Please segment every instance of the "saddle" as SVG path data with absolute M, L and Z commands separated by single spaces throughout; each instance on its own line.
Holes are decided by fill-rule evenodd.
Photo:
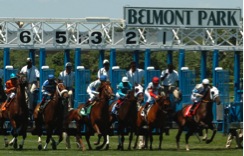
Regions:
M 44 104 L 40 106 L 39 111 L 41 114 L 46 107 L 51 99 L 47 100 L 46 100 Z
M 197 103 L 193 111 L 191 113 L 190 111 L 193 105 L 191 105 L 187 106 L 184 114 L 184 117 L 193 117 L 195 115 L 196 111 L 200 105 L 200 101 L 199 103 Z
M 88 116 L 90 114 L 92 106 L 93 106 L 97 103 L 96 102 L 95 100 L 94 102 L 88 105 L 89 106 L 82 107 L 79 113 L 81 116 Z

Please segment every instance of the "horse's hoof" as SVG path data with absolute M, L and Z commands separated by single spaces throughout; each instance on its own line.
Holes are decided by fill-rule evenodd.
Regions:
M 108 150 L 109 148 L 109 144 L 107 144 L 105 148 L 105 150 Z
M 103 147 L 100 146 L 96 147 L 96 150 L 101 150 L 101 148 Z
M 208 144 L 212 142 L 211 140 L 206 140 L 206 144 Z
M 117 150 L 121 150 L 122 146 L 121 148 L 121 145 L 118 145 L 117 148 Z
M 38 145 L 38 150 L 42 150 L 42 145 Z
M 22 150 L 23 149 L 23 145 L 19 145 L 19 150 Z
M 13 145 L 13 148 L 16 149 L 17 149 L 17 143 L 16 141 Z
M 57 147 L 55 143 L 52 144 L 52 149 L 55 150 L 57 149 Z

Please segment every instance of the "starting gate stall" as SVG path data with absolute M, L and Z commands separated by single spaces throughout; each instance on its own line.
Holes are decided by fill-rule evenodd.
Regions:
M 4 83 L 10 79 L 11 72 L 12 73 L 17 74 L 18 70 L 13 68 L 13 66 L 9 65 L 5 67 L 4 79 Z
M 78 107 L 80 103 L 84 104 L 87 100 L 89 96 L 86 91 L 88 86 L 90 83 L 90 70 L 84 68 L 84 66 L 77 66 L 75 73 L 75 97 L 74 108 L 78 108 Z
M 188 67 L 182 67 L 180 71 L 180 80 L 179 84 L 181 92 L 182 92 L 182 102 L 181 100 L 180 104 L 176 105 L 176 111 L 181 110 L 184 106 L 192 103 L 191 98 L 192 90 L 195 86 L 196 85 L 195 78 L 195 71 L 191 70 L 190 71 Z
M 38 101 L 40 102 L 42 98 L 42 86 L 44 82 L 48 79 L 48 75 L 53 74 L 54 76 L 54 69 L 49 69 L 49 66 L 42 66 L 40 72 L 40 81 L 39 96 L 39 100 Z
M 120 69 L 120 67 L 118 66 L 113 66 L 112 69 L 112 73 L 110 78 L 111 82 L 111 85 L 114 93 L 118 92 L 117 91 L 117 85 L 122 81 L 122 77 L 125 76 L 126 76 L 126 70 L 124 69 Z
M 221 104 L 219 105 L 213 105 L 213 111 L 214 119 L 213 121 L 218 124 L 218 129 L 221 130 L 225 130 L 223 122 L 224 120 L 224 107 L 228 105 L 229 105 L 229 71 L 225 70 L 224 71 L 222 67 L 216 67 L 215 70 L 213 83 L 215 87 L 217 87 L 219 91 L 220 101 L 221 99 Z

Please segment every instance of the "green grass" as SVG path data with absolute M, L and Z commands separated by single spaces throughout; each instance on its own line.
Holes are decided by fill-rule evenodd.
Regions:
M 218 132 L 213 142 L 209 144 L 205 144 L 205 142 L 199 142 L 195 136 L 192 136 L 189 141 L 190 141 L 190 151 L 185 151 L 184 136 L 184 132 L 181 139 L 181 150 L 176 150 L 175 138 L 176 130 L 171 130 L 169 136 L 164 136 L 163 144 L 162 146 L 163 150 L 157 150 L 158 142 L 158 136 L 154 136 L 153 151 L 147 150 L 116 151 L 117 145 L 117 136 L 112 136 L 110 140 L 110 149 L 106 151 L 105 150 L 99 151 L 93 150 L 91 151 L 87 150 L 83 152 L 77 149 L 74 137 L 71 137 L 71 149 L 66 150 L 64 142 L 59 145 L 57 150 L 52 150 L 49 143 L 48 150 L 42 151 L 37 150 L 37 136 L 33 136 L 29 134 L 25 142 L 24 148 L 22 151 L 14 150 L 13 147 L 9 147 L 5 148 L 2 141 L 2 146 L 0 143 L 0 155 L 8 155 L 6 154 L 19 156 L 20 155 L 29 155 L 33 156 L 44 155 L 54 155 L 58 156 L 69 155 L 75 156 L 78 155 L 82 155 L 86 156 L 87 155 L 91 156 L 95 155 L 104 156 L 102 155 L 110 156 L 108 155 L 115 156 L 124 155 L 129 156 L 146 155 L 150 156 L 155 155 L 162 155 L 169 156 L 173 155 L 188 156 L 202 156 L 200 155 L 209 156 L 232 156 L 230 155 L 241 156 L 243 153 L 243 149 L 236 149 L 235 147 L 236 143 L 233 139 L 232 145 L 230 149 L 225 149 L 225 145 L 227 137 L 222 134 Z M 128 142 L 128 137 L 126 137 L 125 148 L 127 148 Z M 91 143 L 96 139 L 96 136 L 91 138 Z M 42 141 L 44 146 L 45 139 L 45 135 Z M 22 139 L 20 138 L 17 140 L 19 141 Z M 2 135 L 1 138 L 3 140 Z M 9 139 L 10 141 L 10 136 Z M 86 142 L 85 143 L 86 146 Z

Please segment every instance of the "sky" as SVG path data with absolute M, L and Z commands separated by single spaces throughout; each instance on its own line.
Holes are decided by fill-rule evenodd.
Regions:
M 0 0 L 0 10 L 1 8 L 0 18 L 6 17 L 13 18 L 19 18 L 17 17 L 26 18 L 75 18 L 98 17 L 104 17 L 115 18 L 119 19 L 123 18 L 123 6 L 140 7 L 158 7 L 162 8 L 166 7 L 177 8 L 241 8 L 243 11 L 243 0 Z

